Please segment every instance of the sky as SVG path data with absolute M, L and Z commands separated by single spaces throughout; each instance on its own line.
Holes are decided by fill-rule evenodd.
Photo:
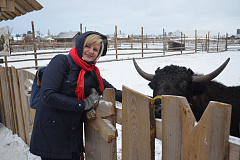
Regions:
M 9 26 L 11 34 L 21 34 L 32 30 L 31 20 L 34 22 L 35 31 L 39 31 L 43 34 L 47 34 L 49 29 L 51 34 L 55 34 L 56 35 L 61 32 L 76 31 L 80 31 L 80 23 L 83 27 L 83 33 L 85 30 L 92 30 L 100 32 L 104 34 L 113 34 L 115 31 L 115 26 L 117 26 L 118 33 L 133 34 L 141 34 L 141 28 L 143 27 L 144 34 L 162 34 L 164 28 L 167 33 L 176 31 L 177 30 L 199 30 L 219 32 L 224 35 L 227 33 L 230 35 L 236 35 L 237 29 L 240 29 L 240 0 L 176 0 L 105 0 L 101 1 L 97 0 L 60 0 L 36 0 L 44 7 L 41 10 L 28 13 L 13 20 L 3 21 L 0 22 L 0 27 Z

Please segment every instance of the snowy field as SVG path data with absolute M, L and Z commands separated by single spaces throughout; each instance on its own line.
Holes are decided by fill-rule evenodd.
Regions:
M 173 64 L 187 67 L 192 69 L 196 73 L 206 74 L 212 71 L 222 64 L 226 59 L 230 57 L 230 61 L 225 69 L 215 80 L 224 84 L 228 86 L 240 86 L 240 73 L 239 69 L 240 63 L 240 51 L 226 51 L 228 52 L 213 53 L 199 52 L 195 54 L 188 54 L 155 58 L 141 59 L 137 59 L 137 62 L 142 69 L 149 73 L 154 73 L 157 67 L 163 67 L 167 65 Z M 101 75 L 107 80 L 114 86 L 119 89 L 121 89 L 123 85 L 134 90 L 143 94 L 151 96 L 153 91 L 147 86 L 149 82 L 145 80 L 136 72 L 131 58 L 135 57 L 136 58 L 141 57 L 138 55 L 125 56 L 130 60 L 108 62 L 104 63 L 100 63 L 97 65 L 101 71 Z M 11 131 L 0 124 L 0 160 L 40 160 L 40 158 L 29 153 L 29 147 L 16 135 L 12 135 Z M 117 139 L 118 153 L 118 160 L 121 160 L 121 126 L 117 125 L 119 136 Z M 156 146 L 155 159 L 161 159 L 161 141 L 156 139 Z M 24 64 L 16 64 L 17 67 L 25 66 L 27 62 L 23 62 Z M 45 61 L 40 63 L 40 65 L 44 65 L 49 62 Z M 240 140 L 236 139 L 234 143 L 240 144 Z M 16 57 L 9 57 L 8 60 L 12 60 Z M 121 107 L 121 103 L 117 103 L 117 107 Z M 28 64 L 28 66 L 35 65 L 33 64 Z M 109 57 L 101 57 L 106 59 Z M 8 65 L 10 66 L 14 64 Z

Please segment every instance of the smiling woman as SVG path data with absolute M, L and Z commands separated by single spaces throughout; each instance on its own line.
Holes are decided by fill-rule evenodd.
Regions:
M 95 66 L 99 57 L 106 55 L 107 49 L 107 37 L 97 32 L 91 31 L 87 31 L 76 38 L 76 47 L 72 48 L 67 56 L 63 55 L 58 55 L 53 58 L 45 69 L 43 74 L 40 92 L 41 97 L 36 107 L 36 111 L 30 146 L 30 152 L 41 157 L 42 160 L 64 159 L 73 160 L 79 160 L 83 152 L 83 122 L 85 111 L 93 109 L 100 99 L 100 97 L 103 93 L 105 88 L 114 88 L 115 92 L 116 100 L 122 102 L 122 91 L 115 88 L 103 78 L 101 77 L 99 68 Z M 92 92 L 93 87 L 97 92 Z

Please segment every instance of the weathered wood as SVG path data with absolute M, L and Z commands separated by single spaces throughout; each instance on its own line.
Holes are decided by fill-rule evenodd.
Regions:
M 187 157 L 188 149 L 189 137 L 189 133 L 193 128 L 196 120 L 192 112 L 186 99 L 187 98 L 175 96 L 162 96 L 162 149 L 162 159 L 165 160 L 174 160 L 179 159 L 177 160 L 186 159 Z
M 34 79 L 34 74 L 29 72 L 25 70 L 18 70 L 19 83 L 20 87 L 20 91 L 22 107 L 22 111 L 24 119 L 25 128 L 26 136 L 26 143 L 29 144 L 30 144 L 31 133 L 32 133 L 34 115 L 32 110 L 29 105 L 30 103 L 30 97 L 25 95 L 25 92 L 26 88 L 24 82 L 27 79 Z
M 228 159 L 229 155 L 228 156 L 229 150 L 229 134 L 230 130 L 231 110 L 232 109 L 231 105 L 217 102 L 210 102 L 198 124 L 190 134 L 189 153 L 189 159 L 202 160 L 202 159 L 207 160 L 219 159 L 218 160 L 224 159 Z
M 12 133 L 15 134 L 19 134 L 18 131 L 17 119 L 16 114 L 16 107 L 15 102 L 14 91 L 13 80 L 12 71 L 10 67 L 8 69 L 8 76 L 6 78 L 8 82 L 7 84 L 9 87 L 11 103 L 10 107 L 9 105 L 10 115 L 11 117 L 10 118 L 12 122 L 13 126 L 12 127 Z
M 111 109 L 113 105 L 112 103 L 104 100 L 100 100 L 98 105 L 96 108 L 96 119 L 94 120 L 89 119 L 85 121 L 87 122 L 86 125 L 90 126 L 100 133 L 100 134 L 108 144 L 109 143 L 113 140 L 111 139 L 113 139 L 117 137 L 117 133 L 116 129 L 109 120 L 105 119 L 108 117 L 114 116 L 115 112 Z
M 17 122 L 16 121 L 17 127 L 17 131 L 18 135 L 22 138 L 22 140 L 26 142 L 26 133 L 24 127 L 24 123 L 22 109 L 21 97 L 19 87 L 19 80 L 17 70 L 13 67 L 11 67 L 12 75 L 13 84 L 12 82 L 13 88 L 13 93 L 15 110 L 15 114 Z
M 229 160 L 240 160 L 240 138 L 238 138 L 230 136 L 229 139 Z
M 12 107 L 10 93 L 9 83 L 8 78 L 7 80 L 8 75 L 6 67 L 4 67 L 0 66 L 1 80 L 2 97 L 4 101 L 2 102 L 3 104 L 5 119 L 5 126 L 10 129 L 13 130 L 14 130 L 14 124 L 12 116 L 12 112 L 11 105 Z
M 155 155 L 154 153 L 155 147 L 155 129 L 154 110 L 153 103 L 154 103 L 153 99 L 141 94 L 137 93 L 132 90 L 127 88 L 127 87 L 123 86 L 123 92 L 122 115 L 123 120 L 122 123 L 122 160 L 149 160 L 154 159 Z
M 0 67 L 0 116 L 1 120 L 0 118 L 1 123 L 6 124 L 6 120 L 4 106 L 4 101 L 3 96 L 4 92 L 3 94 L 2 83 L 2 78 L 1 78 L 3 75 L 3 69 L 4 68 Z
M 155 118 L 157 119 L 155 119 L 156 129 L 156 138 L 160 140 L 162 140 L 162 119 Z
M 202 159 L 206 160 L 217 159 L 228 159 L 229 147 L 229 137 L 230 125 L 231 109 L 231 105 L 217 102 L 210 102 L 207 108 L 198 124 L 194 126 L 195 119 L 188 104 L 186 99 L 184 97 L 170 96 L 163 96 L 162 103 L 163 136 L 162 140 L 163 148 L 162 156 L 163 154 L 163 160 L 168 159 L 168 160 L 175 159 L 191 159 L 198 160 Z
M 86 120 L 84 127 L 85 129 L 85 158 L 94 160 L 95 159 L 114 160 L 118 159 L 117 158 L 116 149 L 117 149 L 116 142 L 116 138 L 112 139 L 110 143 L 107 143 L 99 131 L 95 130 L 90 124 L 90 120 Z M 93 122 L 92 123 L 99 119 L 101 119 L 100 123 L 106 127 L 106 123 L 105 122 L 107 121 L 112 124 L 115 129 L 115 114 L 112 113 L 113 112 L 115 113 L 115 93 L 114 89 L 105 89 L 104 94 L 102 99 L 106 101 L 110 104 L 111 102 L 111 107 L 109 106 L 106 108 L 110 108 L 111 112 L 109 115 L 113 114 L 112 115 L 112 116 L 106 118 L 105 121 L 101 118 L 99 117 L 106 117 L 106 113 L 99 113 L 98 115 L 98 108 L 99 107 L 99 111 L 101 110 L 102 112 L 102 108 L 100 106 L 103 106 L 103 104 L 99 102 L 99 106 L 98 106 L 96 110 L 96 119 L 91 121 Z M 107 128 L 109 127 L 108 125 Z
M 7 0 L 0 0 L 0 7 L 3 8 L 7 7 Z
M 116 121 L 117 123 L 122 125 L 122 109 L 116 108 Z

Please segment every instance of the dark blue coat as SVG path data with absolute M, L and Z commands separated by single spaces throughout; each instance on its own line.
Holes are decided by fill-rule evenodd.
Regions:
M 36 155 L 46 158 L 66 159 L 70 159 L 72 155 L 72 152 L 77 152 L 81 154 L 83 151 L 83 123 L 85 102 L 82 100 L 78 100 L 75 94 L 75 90 L 78 77 L 81 68 L 75 64 L 71 58 L 67 59 L 67 56 L 63 55 L 58 55 L 53 58 L 44 72 L 42 80 L 41 93 L 41 99 L 37 106 L 34 123 L 32 135 L 30 145 L 30 152 Z M 84 86 L 85 95 L 87 96 L 91 88 L 95 88 L 98 89 L 98 83 L 96 75 L 94 72 L 86 72 L 84 76 L 85 81 Z M 122 92 L 115 89 L 116 93 L 116 100 L 122 102 Z M 104 79 L 103 78 L 104 88 L 115 88 Z M 88 32 L 78 37 L 85 39 L 89 32 Z M 69 66 L 69 59 L 71 65 Z M 83 44 L 77 43 L 79 44 L 83 46 Z

